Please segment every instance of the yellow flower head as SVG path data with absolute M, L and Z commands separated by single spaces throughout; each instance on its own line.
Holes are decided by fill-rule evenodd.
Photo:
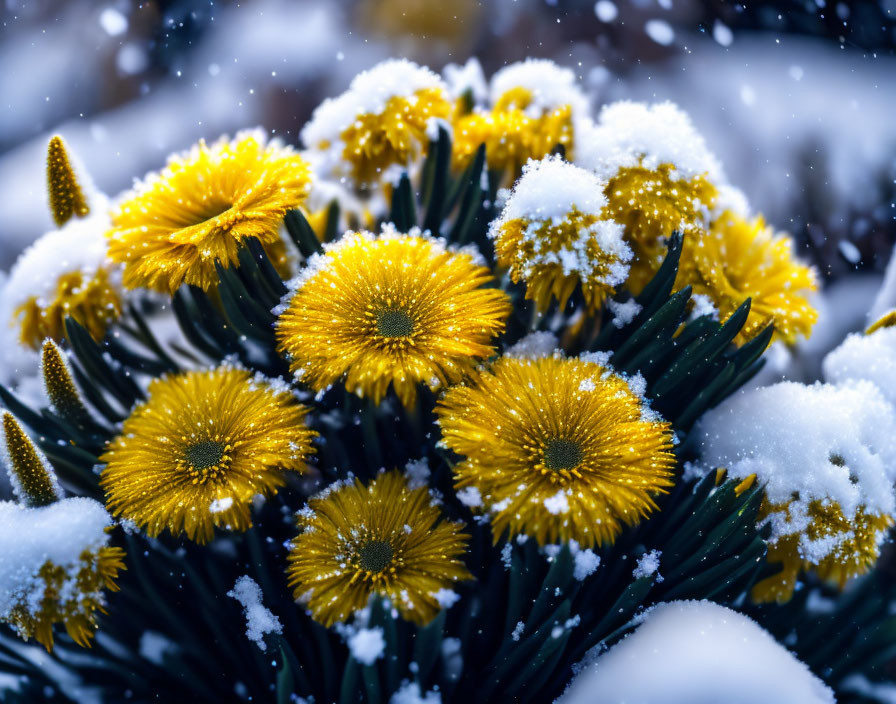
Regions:
M 541 161 L 528 163 L 506 204 L 502 216 L 491 224 L 490 235 L 494 240 L 499 265 L 508 267 L 513 282 L 526 282 L 526 298 L 534 300 L 539 310 L 546 311 L 552 298 L 557 298 L 561 310 L 579 283 L 589 309 L 593 311 L 626 280 L 632 252 L 622 237 L 622 227 L 601 215 L 607 199 L 603 196 L 603 184 L 591 173 L 562 161 L 559 157 L 550 157 Z
M 811 386 L 789 382 L 739 392 L 701 418 L 693 434 L 702 450 L 701 462 L 706 469 L 726 468 L 730 476 L 741 481 L 753 478 L 765 493 L 759 522 L 770 527 L 768 561 L 783 568 L 781 572 L 759 582 L 752 591 L 756 601 L 788 601 L 801 572 L 810 570 L 842 586 L 849 578 L 867 571 L 873 565 L 896 510 L 892 476 L 892 458 L 896 453 L 896 412 L 877 387 L 869 382 L 846 379 L 836 386 L 818 383 Z
M 24 639 L 34 638 L 50 651 L 54 644 L 53 626 L 62 624 L 71 638 L 81 647 L 88 647 L 97 627 L 97 615 L 105 612 L 105 590 L 117 591 L 115 580 L 119 571 L 123 569 L 124 550 L 108 545 L 111 519 L 100 503 L 90 499 L 78 497 L 59 500 L 44 506 L 28 508 L 9 502 L 0 502 L 0 549 L 4 567 L 0 567 L 0 620 L 9 624 Z
M 456 582 L 472 578 L 461 559 L 469 536 L 462 532 L 465 525 L 444 520 L 426 487 L 410 489 L 404 476 L 396 470 L 380 475 L 367 486 L 356 480 L 333 484 L 297 515 L 300 533 L 293 543 L 288 560 L 287 574 L 296 599 L 306 602 L 314 618 L 326 626 L 342 621 L 366 606 L 371 595 L 378 594 L 388 599 L 405 619 L 423 626 L 434 618 L 447 598 L 454 598 L 451 588 Z
M 770 323 L 774 323 L 776 338 L 792 345 L 799 336 L 808 338 L 819 313 L 808 300 L 808 294 L 817 289 L 815 270 L 794 258 L 791 238 L 784 234 L 776 234 L 760 217 L 750 220 L 726 210 L 713 224 L 708 232 L 694 234 L 685 238 L 676 287 L 691 285 L 695 294 L 706 296 L 718 311 L 721 321 L 727 319 L 748 297 L 752 299 L 750 314 L 736 340 L 739 344 L 748 341 Z
M 561 67 L 548 60 L 530 59 L 503 68 L 493 76 L 490 89 L 492 106 L 490 110 L 478 110 L 458 116 L 454 126 L 453 160 L 455 168 L 461 169 L 468 165 L 480 144 L 485 144 L 487 162 L 490 169 L 505 170 L 515 179 L 528 159 L 541 159 L 558 146 L 565 147 L 567 157 L 571 159 L 577 136 L 587 122 L 588 101 L 577 85 L 574 73 L 570 69 Z
M 542 545 L 574 539 L 585 547 L 612 542 L 625 524 L 634 525 L 655 507 L 653 496 L 671 487 L 672 437 L 668 424 L 656 418 L 626 381 L 595 362 L 554 356 L 537 359 L 502 357 L 472 385 L 451 387 L 437 409 L 444 444 L 466 458 L 455 468 L 457 488 L 475 488 L 486 512 L 491 512 L 495 542 L 505 533 L 531 535 Z
M 498 289 L 482 287 L 493 280 L 488 269 L 477 262 L 473 253 L 447 249 L 442 242 L 418 233 L 402 234 L 386 227 L 379 238 L 369 233 L 349 233 L 310 264 L 277 325 L 279 351 L 288 359 L 295 376 L 320 391 L 343 378 L 347 389 L 379 403 L 391 384 L 406 407 L 414 404 L 419 382 L 434 388 L 458 381 L 477 359 L 491 355 L 491 340 L 502 331 L 511 307 L 507 295 Z
M 338 97 L 326 100 L 314 112 L 311 119 L 302 131 L 302 139 L 309 148 L 320 153 L 322 170 L 337 177 L 350 177 L 359 187 L 369 186 L 378 182 L 387 168 L 391 166 L 406 168 L 425 154 L 429 143 L 428 128 L 434 119 L 448 120 L 454 108 L 442 81 L 434 72 L 406 60 L 387 60 L 356 76 L 347 91 Z
M 311 180 L 310 167 L 296 152 L 275 140 L 268 142 L 261 130 L 239 133 L 233 140 L 221 139 L 209 146 L 203 140 L 189 152 L 171 157 L 162 173 L 150 175 L 119 203 L 113 213 L 108 245 L 109 257 L 124 265 L 124 284 L 130 288 L 143 287 L 171 294 L 184 282 L 206 289 L 214 287 L 218 280 L 214 265 L 237 266 L 239 246 L 248 238 L 255 237 L 267 248 L 283 248 L 278 231 L 285 213 L 300 206 L 309 192 Z
M 707 227 L 709 214 L 718 196 L 718 187 L 725 182 L 720 167 L 687 116 L 670 102 L 650 106 L 624 101 L 607 106 L 601 113 L 597 126 L 590 132 L 577 153 L 577 163 L 596 172 L 606 183 L 605 193 L 608 200 L 605 215 L 624 226 L 627 238 L 635 254 L 628 286 L 635 293 L 640 292 L 659 267 L 666 252 L 665 239 L 675 231 L 692 233 Z
M 285 483 L 285 470 L 303 471 L 314 433 L 304 425 L 305 408 L 297 403 L 292 393 L 240 369 L 223 367 L 159 378 L 149 384 L 149 399 L 135 408 L 101 459 L 106 465 L 99 480 L 113 514 L 132 521 L 155 537 L 166 528 L 175 535 L 185 532 L 189 538 L 203 544 L 212 538 L 214 526 L 244 531 L 251 525 L 249 506 L 255 494 L 269 495 Z
M 20 342 L 37 350 L 47 336 L 59 342 L 65 335 L 64 318 L 71 316 L 87 329 L 95 340 L 103 339 L 109 324 L 118 319 L 122 309 L 119 274 L 106 259 L 105 232 L 108 226 L 108 219 L 104 212 L 105 200 L 98 194 L 95 199 L 96 214 L 83 218 L 71 218 L 61 229 L 45 234 L 22 254 L 13 267 L 3 291 L 4 307 L 10 325 L 16 328 Z
M 852 515 L 846 516 L 837 502 L 811 501 L 805 515 L 797 519 L 797 511 L 788 504 L 770 505 L 767 500 L 762 507 L 762 516 L 774 515 L 784 522 L 798 521 L 806 524 L 802 530 L 785 535 L 770 543 L 767 558 L 770 563 L 781 566 L 781 571 L 757 583 L 750 592 L 756 602 L 778 601 L 783 603 L 791 599 L 799 573 L 812 569 L 823 579 L 835 582 L 841 589 L 851 577 L 863 574 L 873 567 L 879 555 L 880 546 L 885 540 L 893 519 L 890 515 L 867 512 L 864 506 L 858 507 Z M 809 557 L 815 544 L 827 547 L 825 556 L 815 561 Z

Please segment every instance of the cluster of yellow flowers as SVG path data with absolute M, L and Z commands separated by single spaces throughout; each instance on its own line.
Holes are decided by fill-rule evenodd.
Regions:
M 547 61 L 526 61 L 498 71 L 488 86 L 443 77 L 406 61 L 389 61 L 357 76 L 344 94 L 321 104 L 303 131 L 304 153 L 255 131 L 194 146 L 111 205 L 81 186 L 60 139 L 50 143 L 49 176 L 53 212 L 60 230 L 50 235 L 70 252 L 100 237 L 101 251 L 65 260 L 48 273 L 38 266 L 54 256 L 40 243 L 22 257 L 11 277 L 11 321 L 32 348 L 64 336 L 64 319 L 71 315 L 99 341 L 122 312 L 128 296 L 143 288 L 171 296 L 185 284 L 216 294 L 219 267 L 238 267 L 240 248 L 254 237 L 283 275 L 296 275 L 276 319 L 276 347 L 295 377 L 290 383 L 262 378 L 230 363 L 154 378 L 100 459 L 107 509 L 155 537 L 165 530 L 201 543 L 212 539 L 215 529 L 246 530 L 253 496 L 274 494 L 291 472 L 304 473 L 314 449 L 313 409 L 296 398 L 300 387 L 320 393 L 337 384 L 377 405 L 392 391 L 406 408 L 414 407 L 421 386 L 441 394 L 436 410 L 443 445 L 461 456 L 453 477 L 468 506 L 490 518 L 495 542 L 523 533 L 543 544 L 574 540 L 585 548 L 607 544 L 656 508 L 655 498 L 673 485 L 672 427 L 651 411 L 641 393 L 598 358 L 502 353 L 501 335 L 513 310 L 502 276 L 522 286 L 539 311 L 567 308 L 581 290 L 581 314 L 598 316 L 608 298 L 623 290 L 636 295 L 657 270 L 672 232 L 684 232 L 685 244 L 676 287 L 693 286 L 723 322 L 748 297 L 754 302 L 739 345 L 773 322 L 778 338 L 789 344 L 809 334 L 816 315 L 808 296 L 816 287 L 814 271 L 794 258 L 791 241 L 748 214 L 686 116 L 671 105 L 619 104 L 605 108 L 596 122 L 572 72 Z M 427 623 L 440 609 L 440 593 L 470 576 L 462 560 L 468 539 L 463 524 L 449 521 L 426 489 L 396 470 L 365 483 L 353 478 L 330 485 L 301 512 L 287 571 L 296 595 L 324 625 L 345 620 L 378 592 L 411 621 Z M 385 219 L 383 204 L 400 172 L 416 180 L 440 125 L 452 136 L 451 168 L 459 175 L 485 144 L 487 171 L 510 190 L 500 194 L 503 210 L 489 227 L 498 265 L 493 270 L 475 248 L 457 246 L 421 230 L 346 231 L 306 261 L 281 234 L 285 215 L 296 209 L 320 223 L 314 193 L 341 191 L 362 224 Z M 89 581 L 110 586 L 120 555 L 100 552 Z M 43 622 L 22 628 L 48 642 Z M 46 621 L 72 621 L 58 605 Z M 51 564 L 40 572 L 47 585 L 58 581 Z M 64 362 L 46 367 L 65 378 Z M 90 629 L 79 624 L 76 640 L 84 641 Z M 17 611 L 3 618 L 27 624 Z

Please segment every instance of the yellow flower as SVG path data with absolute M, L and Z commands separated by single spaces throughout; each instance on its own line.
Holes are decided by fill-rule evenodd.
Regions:
M 534 300 L 540 311 L 545 311 L 554 297 L 562 310 L 577 285 L 581 285 L 583 296 L 590 310 L 594 311 L 626 280 L 631 250 L 622 239 L 622 226 L 603 218 L 601 212 L 607 201 L 602 195 L 603 184 L 592 174 L 559 159 L 549 158 L 526 165 L 507 202 L 500 218 L 491 224 L 490 236 L 494 239 L 498 264 L 509 268 L 512 280 L 526 282 L 526 298 Z
M 503 535 L 529 534 L 542 544 L 574 539 L 585 547 L 612 542 L 625 524 L 633 525 L 656 507 L 653 496 L 671 487 L 672 439 L 669 424 L 658 420 L 624 380 L 595 362 L 556 356 L 537 359 L 501 358 L 472 385 L 451 387 L 436 410 L 445 445 L 466 458 L 455 467 L 457 488 L 475 488 L 486 512 L 491 512 L 495 542 Z
M 713 207 L 717 194 L 716 188 L 702 175 L 685 178 L 677 178 L 675 165 L 666 163 L 654 168 L 635 166 L 622 168 L 608 180 L 605 191 L 608 202 L 605 212 L 606 217 L 624 225 L 626 236 L 635 254 L 628 284 L 633 293 L 639 293 L 657 271 L 666 253 L 666 240 L 675 230 L 685 234 L 686 238 L 698 236 L 703 231 L 703 218 L 707 209 Z
M 318 497 L 310 500 L 307 508 L 299 513 L 298 523 L 301 531 L 293 543 L 288 560 L 287 574 L 296 599 L 306 602 L 314 618 L 326 626 L 345 620 L 353 613 L 366 606 L 371 595 L 378 594 L 388 599 L 405 619 L 423 626 L 437 615 L 453 584 L 472 577 L 459 557 L 464 554 L 469 536 L 462 532 L 464 525 L 444 520 L 426 487 L 410 489 L 404 476 L 395 470 L 380 475 L 367 486 L 356 480 L 333 485 Z
M 815 270 L 794 258 L 791 239 L 787 235 L 777 234 L 759 216 L 751 221 L 727 210 L 713 224 L 709 232 L 693 234 L 685 238 L 676 288 L 691 284 L 695 294 L 706 295 L 718 311 L 723 322 L 749 297 L 752 301 L 748 320 L 736 339 L 739 344 L 748 341 L 770 323 L 774 323 L 776 338 L 792 345 L 799 336 L 808 338 L 819 314 L 808 299 L 808 294 L 817 289 Z
M 403 404 L 410 407 L 415 402 L 417 385 L 422 382 L 433 388 L 458 381 L 477 359 L 491 355 L 491 340 L 502 331 L 511 306 L 505 293 L 497 289 L 482 287 L 493 280 L 488 269 L 478 264 L 471 253 L 447 250 L 441 242 L 417 233 L 401 234 L 386 228 L 379 238 L 367 233 L 349 233 L 309 266 L 277 325 L 278 349 L 289 361 L 295 375 L 319 392 L 343 378 L 347 390 L 380 402 L 391 384 Z
M 781 571 L 757 583 L 750 592 L 756 602 L 777 601 L 781 604 L 791 599 L 799 573 L 811 569 L 823 579 L 832 581 L 842 588 L 850 578 L 866 573 L 877 561 L 880 547 L 893 523 L 892 516 L 868 512 L 860 506 L 854 515 L 847 517 L 837 502 L 814 500 L 808 506 L 808 526 L 803 530 L 789 534 L 770 542 L 767 557 L 769 563 L 781 565 Z M 834 546 L 822 560 L 815 562 L 806 559 L 804 545 L 808 542 L 832 542 Z M 762 516 L 783 512 L 787 520 L 793 519 L 788 505 L 769 505 L 766 500 L 762 509 Z
M 70 638 L 81 647 L 88 647 L 97 629 L 97 613 L 105 613 L 103 589 L 118 592 L 119 588 L 115 581 L 119 571 L 124 569 L 125 551 L 117 547 L 105 546 L 94 552 L 84 551 L 76 563 L 60 566 L 48 561 L 43 564 L 37 574 L 35 589 L 40 595 L 36 602 L 23 600 L 15 605 L 4 619 L 10 624 L 23 639 L 34 638 L 51 652 L 54 644 L 53 625 L 62 624 Z
M 567 158 L 572 158 L 577 136 L 587 118 L 588 108 L 587 100 L 576 84 L 575 76 L 571 70 L 542 59 L 531 59 L 507 66 L 496 73 L 491 82 L 492 107 L 488 110 L 478 110 L 457 116 L 454 126 L 453 164 L 456 169 L 466 168 L 479 146 L 485 143 L 487 163 L 490 169 L 507 171 L 511 178 L 515 178 L 529 158 L 540 159 L 559 146 L 564 147 Z
M 121 202 L 113 212 L 108 246 L 110 258 L 124 265 L 124 283 L 128 288 L 144 287 L 171 294 L 184 282 L 208 290 L 217 284 L 216 262 L 226 266 L 236 266 L 239 247 L 248 238 L 255 237 L 267 248 L 276 248 L 280 244 L 279 227 L 286 212 L 301 205 L 309 191 L 311 179 L 310 167 L 297 153 L 275 141 L 267 142 L 261 131 L 239 133 L 231 142 L 224 138 L 208 146 L 203 140 L 188 153 L 173 156 L 161 174 L 151 175 Z
M 549 154 L 558 146 L 564 146 L 567 154 L 572 154 L 574 135 L 571 108 L 563 106 L 536 117 L 531 117 L 522 109 L 514 107 L 505 109 L 496 108 L 488 112 L 476 111 L 459 117 L 453 127 L 454 141 L 452 152 L 452 162 L 456 171 L 468 167 L 481 143 L 486 145 L 486 160 L 489 169 L 508 172 L 513 177 L 520 173 L 522 168 L 529 159 L 539 159 Z
M 440 78 L 430 70 L 405 60 L 388 60 L 356 76 L 345 93 L 320 105 L 301 133 L 307 147 L 320 153 L 322 169 L 336 176 L 348 176 L 359 186 L 369 186 L 378 182 L 389 166 L 408 167 L 426 153 L 429 142 L 427 128 L 433 119 L 449 119 L 453 111 L 453 105 Z
M 627 287 L 635 294 L 639 293 L 656 272 L 666 253 L 665 239 L 675 231 L 689 234 L 706 228 L 712 211 L 720 197 L 719 189 L 726 186 L 721 167 L 686 114 L 673 104 L 667 102 L 650 105 L 626 101 L 620 101 L 604 107 L 595 126 L 584 135 L 576 152 L 577 164 L 594 171 L 607 185 L 605 191 L 608 202 L 605 216 L 625 226 L 627 239 L 635 254 Z
M 89 279 L 80 271 L 72 271 L 61 275 L 56 282 L 56 287 L 51 298 L 44 299 L 38 296 L 30 296 L 13 310 L 13 314 L 20 327 L 19 338 L 22 344 L 37 350 L 47 337 L 60 342 L 65 336 L 65 319 L 70 316 L 86 328 L 96 342 L 103 339 L 108 325 L 121 315 L 121 299 L 117 289 L 110 280 L 109 272 L 103 268 L 98 268 Z
M 249 506 L 255 494 L 269 495 L 285 483 L 285 470 L 303 471 L 314 433 L 304 425 L 305 408 L 297 403 L 291 392 L 279 389 L 241 369 L 223 367 L 160 378 L 149 383 L 149 399 L 135 408 L 101 459 L 106 465 L 99 480 L 113 514 L 133 521 L 153 537 L 166 528 L 175 535 L 185 532 L 189 538 L 203 544 L 212 538 L 214 526 L 244 531 L 251 525 Z

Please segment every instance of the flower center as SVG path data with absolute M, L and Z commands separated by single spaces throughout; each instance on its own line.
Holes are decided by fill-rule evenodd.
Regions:
M 178 461 L 178 467 L 187 473 L 191 479 L 193 484 L 203 484 L 210 480 L 218 479 L 225 471 L 233 458 L 228 453 L 232 451 L 232 446 L 225 441 L 206 439 L 187 446 L 182 459 Z
M 544 463 L 547 468 L 551 470 L 570 470 L 575 468 L 580 465 L 584 458 L 583 452 L 579 444 L 574 441 L 562 438 L 551 438 L 546 444 L 544 451 Z
M 380 540 L 372 540 L 365 544 L 360 550 L 360 558 L 359 563 L 361 568 L 366 571 L 372 573 L 377 574 L 385 570 L 390 564 L 393 558 L 394 554 L 392 547 L 388 542 Z
M 405 312 L 401 310 L 391 309 L 385 309 L 378 312 L 376 318 L 376 324 L 378 333 L 384 337 L 391 338 L 404 337 L 408 337 L 412 334 L 414 327 L 414 323 L 411 317 Z
M 224 456 L 224 446 L 220 443 L 210 440 L 206 440 L 198 443 L 187 448 L 185 452 L 185 459 L 194 468 L 200 470 L 206 470 L 218 464 Z

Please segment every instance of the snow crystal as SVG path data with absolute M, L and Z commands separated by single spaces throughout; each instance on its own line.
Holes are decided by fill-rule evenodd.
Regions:
M 733 32 L 729 27 L 718 20 L 716 20 L 713 27 L 713 39 L 719 44 L 724 47 L 727 47 L 731 45 L 733 41 Z
M 660 604 L 646 613 L 636 631 L 596 658 L 595 663 L 584 668 L 572 681 L 565 693 L 557 700 L 557 704 L 616 704 L 620 702 L 662 702 L 666 704 L 691 704 L 713 702 L 732 704 L 779 703 L 834 704 L 834 694 L 811 671 L 750 618 L 709 601 L 678 601 Z
M 538 331 L 527 334 L 516 343 L 505 350 L 504 356 L 522 359 L 528 359 L 533 360 L 551 356 L 559 349 L 559 342 L 557 338 L 553 333 L 545 331 Z
M 590 548 L 584 550 L 580 550 L 574 553 L 574 570 L 573 575 L 576 580 L 582 581 L 595 572 L 600 563 L 600 557 L 594 553 Z
M 233 497 L 222 497 L 224 498 L 215 499 L 210 503 L 209 510 L 210 513 L 219 513 L 228 510 L 233 504 Z
M 622 303 L 611 298 L 607 303 L 610 310 L 614 316 L 612 322 L 615 327 L 621 328 L 630 323 L 638 314 L 643 308 L 634 298 Z
M 441 696 L 438 690 L 429 691 L 424 694 L 422 692 L 420 686 L 417 682 L 404 681 L 399 689 L 393 693 L 389 701 L 390 704 L 441 704 Z
M 701 461 L 706 472 L 724 466 L 732 478 L 743 479 L 755 472 L 771 504 L 790 504 L 790 520 L 778 513 L 770 516 L 774 538 L 803 531 L 808 520 L 808 505 L 815 500 L 831 500 L 836 502 L 847 516 L 854 515 L 859 506 L 865 506 L 870 512 L 892 514 L 896 508 L 892 487 L 896 472 L 896 463 L 889 461 L 896 453 L 896 412 L 874 385 L 866 381 L 851 381 L 838 386 L 819 383 L 809 386 L 788 381 L 757 389 L 742 390 L 705 415 L 698 424 L 693 435 L 702 447 Z M 837 542 L 835 535 L 830 541 L 801 543 L 801 554 L 813 564 L 824 558 Z
M 544 499 L 543 503 L 547 511 L 553 515 L 566 513 L 570 510 L 566 493 L 562 490 L 559 490 L 554 496 Z
M 478 488 L 470 486 L 461 489 L 456 492 L 456 495 L 459 501 L 466 506 L 472 508 L 477 507 L 482 505 L 482 499 L 481 494 Z
M 858 333 L 849 335 L 841 345 L 829 353 L 824 359 L 822 366 L 825 380 L 834 383 L 840 383 L 849 380 L 866 380 L 876 385 L 886 399 L 892 404 L 896 405 L 896 327 L 880 328 L 870 335 Z
M 631 575 L 638 579 L 656 574 L 656 581 L 659 582 L 663 580 L 658 571 L 660 564 L 661 551 L 657 550 L 652 550 L 645 553 L 638 559 L 637 564 Z
M 550 60 L 529 58 L 524 61 L 511 64 L 497 71 L 492 77 L 490 89 L 492 103 L 496 102 L 505 93 L 516 88 L 528 89 L 532 95 L 532 103 L 525 111 L 534 117 L 540 117 L 541 113 L 567 105 L 571 107 L 576 131 L 580 122 L 586 120 L 590 110 L 589 101 L 578 85 L 575 74 L 571 69 L 560 66 Z
M 442 609 L 447 609 L 454 605 L 461 597 L 457 593 L 449 589 L 441 588 L 432 594 Z
M 408 488 L 412 490 L 427 486 L 430 475 L 430 471 L 427 460 L 424 458 L 411 460 L 405 465 L 405 471 L 408 481 Z
M 118 36 L 126 32 L 128 28 L 128 20 L 120 11 L 113 7 L 107 7 L 100 13 L 99 20 L 101 26 L 104 31 L 111 36 Z
M 505 569 L 510 569 L 512 562 L 512 547 L 510 543 L 505 543 L 501 551 L 501 560 L 504 565 Z
M 38 576 L 39 570 L 47 561 L 66 569 L 75 568 L 80 562 L 81 555 L 86 551 L 95 552 L 107 544 L 109 537 L 105 530 L 113 521 L 100 502 L 84 497 L 74 497 L 60 500 L 43 507 L 27 508 L 12 502 L 0 502 L 0 618 L 6 617 L 13 606 L 40 586 Z
M 651 19 L 646 22 L 644 28 L 648 36 L 656 43 L 665 46 L 670 45 L 674 40 L 675 36 L 674 31 L 667 21 L 656 19 Z
M 525 623 L 522 621 L 518 621 L 513 630 L 511 634 L 512 641 L 519 641 L 525 629 Z
M 613 353 L 610 351 L 595 351 L 597 352 L 584 353 L 579 355 L 579 359 L 583 362 L 595 364 L 608 369 L 610 368 L 610 359 Z
M 610 0 L 599 0 L 595 4 L 594 9 L 595 15 L 601 22 L 610 23 L 616 19 L 618 15 L 618 7 Z
M 397 96 L 408 97 L 420 90 L 431 88 L 446 88 L 441 78 L 429 69 L 404 59 L 391 59 L 382 62 L 370 69 L 355 76 L 347 91 L 334 98 L 328 98 L 315 109 L 311 118 L 300 133 L 305 146 L 315 148 L 323 142 L 329 142 L 332 146 L 338 144 L 338 152 L 342 150 L 340 133 L 354 122 L 357 117 L 363 114 L 377 114 L 383 111 L 389 99 Z
M 382 657 L 385 649 L 385 642 L 382 628 L 378 627 L 371 628 L 361 628 L 347 639 L 348 645 L 352 656 L 359 662 L 365 665 L 372 665 L 378 658 Z
M 601 110 L 596 127 L 576 145 L 576 163 L 593 171 L 604 180 L 610 179 L 622 168 L 640 164 L 649 169 L 656 169 L 660 164 L 672 163 L 675 167 L 674 177 L 687 178 L 706 174 L 713 183 L 725 183 L 720 164 L 708 149 L 703 138 L 697 131 L 688 115 L 670 101 L 652 104 L 627 101 L 619 101 L 608 105 Z
M 263 636 L 269 633 L 282 633 L 282 624 L 274 614 L 262 604 L 262 591 L 258 584 L 248 575 L 243 575 L 237 579 L 233 589 L 227 592 L 227 596 L 234 598 L 242 605 L 247 624 L 246 629 L 246 634 L 248 638 L 256 643 L 260 650 L 266 651 L 267 647 Z

